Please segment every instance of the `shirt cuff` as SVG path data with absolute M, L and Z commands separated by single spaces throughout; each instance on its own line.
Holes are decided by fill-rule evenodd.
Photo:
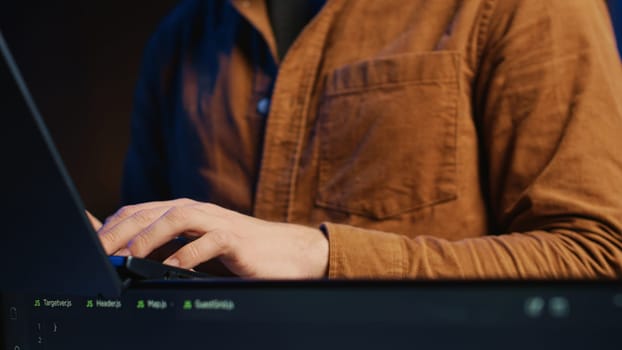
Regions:
M 351 278 L 367 278 L 400 279 L 406 277 L 405 250 L 405 238 L 395 234 L 372 230 L 362 229 L 346 225 L 330 223 L 323 223 L 320 228 L 327 236 L 329 241 L 329 260 L 328 279 Z

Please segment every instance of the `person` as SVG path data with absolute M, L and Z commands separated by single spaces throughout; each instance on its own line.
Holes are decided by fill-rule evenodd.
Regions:
M 188 0 L 180 4 L 164 21 L 148 44 L 136 93 L 131 142 L 127 157 L 123 191 L 126 205 L 97 228 L 106 253 L 144 257 L 179 235 L 193 239 L 163 261 L 186 269 L 216 258 L 237 276 L 267 278 L 620 278 L 622 271 L 622 71 L 604 1 L 582 0 L 444 0 L 330 0 L 316 7 L 317 2 L 293 1 L 300 14 L 290 17 L 279 0 Z

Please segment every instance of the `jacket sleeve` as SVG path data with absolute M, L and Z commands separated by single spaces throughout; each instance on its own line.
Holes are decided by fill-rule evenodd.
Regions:
M 473 96 L 475 111 L 488 178 L 487 190 L 495 231 L 486 236 L 450 242 L 421 233 L 415 238 L 330 223 L 321 225 L 330 240 L 329 278 L 371 277 L 407 278 L 622 278 L 622 71 L 604 1 L 581 0 L 519 1 L 499 1 L 488 31 Z

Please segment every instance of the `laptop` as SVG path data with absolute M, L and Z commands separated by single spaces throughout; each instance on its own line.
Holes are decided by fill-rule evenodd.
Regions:
M 186 278 L 169 283 L 166 278 L 197 277 L 188 272 L 143 259 L 107 256 L 85 214 L 83 205 L 0 33 L 0 133 L 1 177 L 0 238 L 2 275 L 0 279 L 0 349 L 78 349 L 145 348 L 154 349 L 224 347 L 228 349 L 395 349 L 417 347 L 439 349 L 618 349 L 622 319 L 622 284 L 617 281 L 256 281 L 239 279 L 223 280 Z M 144 279 L 124 291 L 127 277 Z
M 10 52 L 7 44 L 0 31 L 0 121 L 0 159 L 2 166 L 0 173 L 0 184 L 2 191 L 0 210 L 0 224 L 3 231 L 0 237 L 0 264 L 3 268 L 0 289 L 4 291 L 60 293 L 68 292 L 89 295 L 118 295 L 131 279 L 165 279 L 206 278 L 210 275 L 164 265 L 159 262 L 132 257 L 107 257 L 85 213 L 85 209 L 41 116 Z

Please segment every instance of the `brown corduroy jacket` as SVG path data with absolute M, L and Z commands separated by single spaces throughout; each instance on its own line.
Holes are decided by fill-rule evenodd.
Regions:
M 143 72 L 138 85 L 131 143 L 126 166 L 124 193 L 126 202 L 182 197 L 208 201 L 267 220 L 322 227 L 330 241 L 329 277 L 444 278 L 573 278 L 622 276 L 622 71 L 604 1 L 585 0 L 330 0 L 305 28 L 283 59 L 276 57 L 275 42 L 263 0 L 201 1 L 184 1 L 160 26 L 147 48 Z

